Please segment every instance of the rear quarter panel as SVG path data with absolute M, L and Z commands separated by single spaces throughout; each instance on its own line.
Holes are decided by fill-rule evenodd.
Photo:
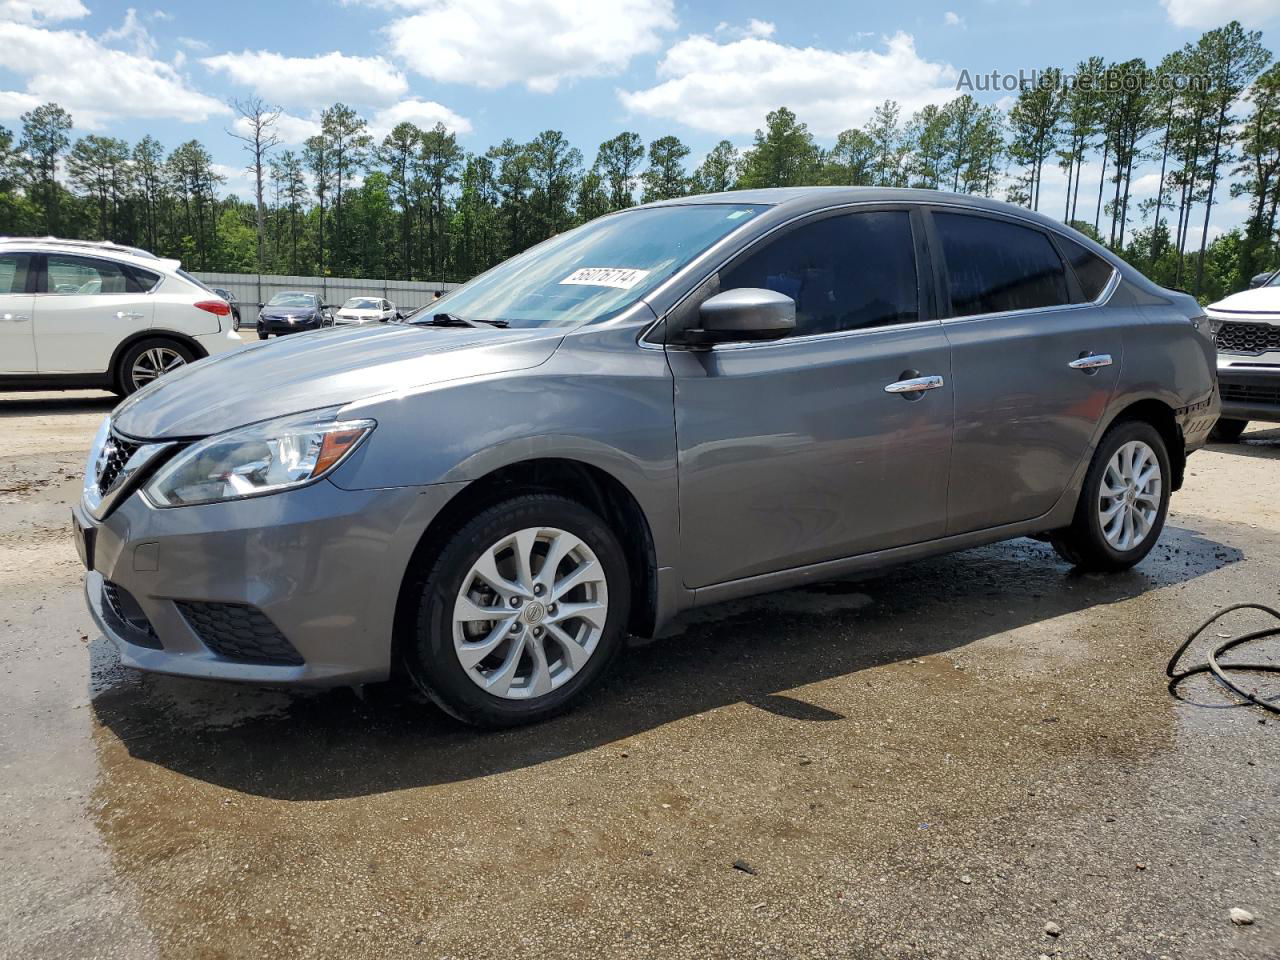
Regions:
M 1136 309 L 1126 335 L 1125 361 L 1113 406 L 1113 417 L 1134 403 L 1147 399 L 1160 400 L 1175 411 L 1189 451 L 1202 445 L 1217 416 L 1219 406 L 1216 387 L 1216 352 L 1211 340 L 1192 326 L 1189 319 L 1200 311 L 1189 298 L 1180 298 L 1167 304 L 1143 304 Z

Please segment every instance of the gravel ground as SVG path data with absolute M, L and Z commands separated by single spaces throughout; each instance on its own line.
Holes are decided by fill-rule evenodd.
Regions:
M 1171 649 L 1194 623 L 1231 601 L 1280 602 L 1280 429 L 1253 428 L 1241 443 L 1196 453 L 1161 544 L 1135 572 L 1109 577 L 1075 575 L 1041 543 L 1021 540 L 836 583 L 726 605 L 681 620 L 660 640 L 637 645 L 577 712 L 538 727 L 494 734 L 472 732 L 386 688 L 293 693 L 144 676 L 123 668 L 82 607 L 79 566 L 66 527 L 86 448 L 111 398 L 88 393 L 0 397 L 0 691 L 0 957 L 230 957 L 1063 958 L 1280 958 L 1280 717 L 1231 706 L 1208 681 L 1189 683 L 1183 703 L 1166 693 L 1162 670 Z M 1254 924 L 1233 924 L 1232 908 L 1250 911 Z

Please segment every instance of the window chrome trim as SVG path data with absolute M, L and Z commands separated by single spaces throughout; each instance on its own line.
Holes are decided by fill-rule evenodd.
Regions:
M 1093 301 L 1039 307 L 942 318 L 941 323 L 948 325 L 1015 316 L 1035 316 L 1047 313 L 1054 313 L 1105 306 L 1118 288 L 1121 274 L 1113 266 L 1112 275 L 1099 297 Z

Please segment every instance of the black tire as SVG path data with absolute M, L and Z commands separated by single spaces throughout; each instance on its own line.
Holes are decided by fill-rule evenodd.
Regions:
M 1165 440 L 1157 429 L 1147 422 L 1132 420 L 1116 424 L 1109 429 L 1098 446 L 1084 481 L 1072 525 L 1050 535 L 1050 542 L 1063 559 L 1084 571 L 1115 572 L 1129 569 L 1143 559 L 1158 541 L 1167 517 L 1172 477 L 1170 462 Z M 1135 440 L 1145 442 L 1155 452 L 1161 472 L 1160 502 L 1157 515 L 1147 536 L 1135 547 L 1122 551 L 1112 546 L 1104 536 L 1097 506 L 1107 465 L 1121 445 Z
M 440 550 L 420 584 L 414 630 L 403 651 L 406 670 L 414 684 L 443 710 L 465 723 L 490 728 L 507 727 L 543 721 L 568 709 L 574 700 L 604 673 L 622 649 L 630 602 L 630 577 L 625 554 L 615 534 L 598 515 L 577 502 L 555 494 L 533 493 L 512 498 L 486 508 L 455 531 Z M 592 655 L 576 674 L 548 694 L 529 700 L 507 700 L 485 691 L 469 677 L 455 654 L 452 627 L 454 603 L 465 577 L 482 552 L 507 535 L 532 526 L 556 527 L 574 534 L 588 545 L 603 566 L 608 592 L 608 610 L 602 634 Z
M 1238 442 L 1242 434 L 1248 425 L 1249 421 L 1243 420 L 1220 418 L 1216 423 L 1211 432 L 1210 439 L 1216 442 L 1225 443 L 1233 443 Z
M 258 340 L 265 340 L 269 339 L 270 335 L 266 333 L 262 332 L 258 332 Z
M 191 363 L 196 359 L 196 355 L 190 347 L 174 339 L 162 337 L 154 337 L 141 340 L 131 346 L 120 356 L 115 373 L 116 390 L 123 396 L 131 394 L 151 381 L 136 381 L 133 372 L 138 360 L 149 351 L 159 349 L 175 353 L 182 358 L 183 364 Z

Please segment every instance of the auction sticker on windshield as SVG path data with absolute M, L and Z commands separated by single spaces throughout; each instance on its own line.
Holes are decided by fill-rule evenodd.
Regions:
M 610 267 L 589 267 L 578 269 L 559 282 L 563 284 L 605 286 L 623 289 L 630 289 L 643 280 L 651 271 L 641 269 Z

